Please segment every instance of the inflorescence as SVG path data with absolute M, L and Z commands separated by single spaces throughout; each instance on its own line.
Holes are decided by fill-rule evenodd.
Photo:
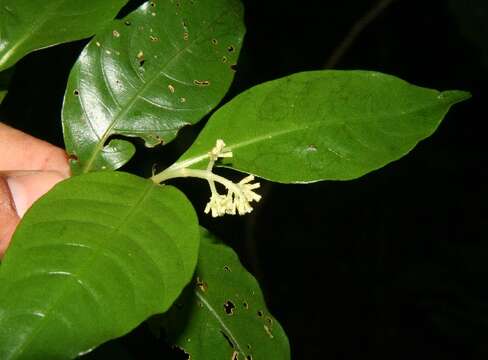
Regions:
M 253 210 L 251 204 L 253 201 L 260 202 L 261 196 L 254 191 L 260 187 L 260 183 L 254 181 L 254 176 L 250 174 L 237 183 L 235 183 L 221 176 L 214 174 L 212 171 L 216 161 L 221 158 L 229 158 L 233 157 L 232 151 L 226 148 L 223 139 L 218 139 L 214 147 L 208 153 L 209 163 L 206 170 L 190 169 L 186 167 L 174 168 L 170 168 L 151 178 L 158 183 L 171 178 L 182 177 L 193 177 L 205 179 L 208 181 L 211 192 L 211 197 L 204 210 L 206 214 L 210 213 L 214 217 L 219 217 L 228 214 L 233 215 L 237 214 L 242 215 L 249 213 Z M 227 190 L 227 194 L 220 194 L 216 187 L 216 183 L 221 184 Z

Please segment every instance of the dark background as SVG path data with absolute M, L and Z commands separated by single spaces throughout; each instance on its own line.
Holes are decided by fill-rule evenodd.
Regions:
M 473 99 L 454 107 L 436 133 L 421 143 L 406 157 L 357 180 L 346 182 L 324 182 L 308 185 L 284 185 L 264 183 L 262 201 L 251 216 L 226 218 L 214 220 L 200 213 L 202 223 L 238 251 L 244 264 L 260 281 L 270 309 L 289 334 L 294 359 L 361 359 L 367 357 L 379 359 L 488 359 L 488 273 L 486 136 L 484 124 L 488 119 L 484 99 L 488 77 L 488 2 L 484 0 L 396 0 L 365 29 L 334 67 L 340 69 L 369 69 L 393 74 L 415 84 L 441 90 L 458 89 L 472 91 Z M 370 0 L 316 1 L 245 0 L 247 33 L 235 81 L 228 98 L 255 84 L 300 71 L 322 69 L 352 26 L 378 2 Z M 60 110 L 69 70 L 86 42 L 82 41 L 37 52 L 26 57 L 17 66 L 10 93 L 0 109 L 1 120 L 62 147 Z M 125 169 L 149 175 L 152 165 L 169 163 L 185 148 L 198 131 L 200 126 L 185 130 L 179 140 L 164 148 L 139 154 Z M 143 347 L 148 354 L 159 345 L 141 328 L 122 342 L 135 354 Z M 205 184 L 181 182 L 182 187 L 198 209 L 202 209 L 209 196 Z

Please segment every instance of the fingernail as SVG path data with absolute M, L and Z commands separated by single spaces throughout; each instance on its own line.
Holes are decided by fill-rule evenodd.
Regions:
M 27 210 L 28 205 L 27 202 L 27 198 L 25 186 L 17 177 L 9 177 L 6 179 L 9 187 L 16 210 L 19 217 L 23 217 L 23 216 Z

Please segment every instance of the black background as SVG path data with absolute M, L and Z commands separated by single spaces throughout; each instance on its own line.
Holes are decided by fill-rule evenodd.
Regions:
M 421 143 L 406 157 L 357 180 L 346 182 L 324 182 L 307 185 L 282 185 L 263 182 L 263 199 L 251 216 L 211 219 L 199 211 L 201 223 L 238 251 L 244 264 L 260 281 L 269 306 L 289 335 L 294 359 L 410 359 L 416 357 L 435 359 L 488 359 L 488 240 L 486 236 L 487 178 L 484 122 L 488 120 L 484 101 L 488 77 L 488 2 L 484 0 L 397 0 L 369 25 L 335 66 L 339 69 L 366 69 L 390 73 L 415 84 L 441 90 L 458 89 L 471 91 L 474 98 L 454 107 L 436 133 Z M 234 84 L 227 98 L 234 96 L 250 86 L 296 72 L 322 68 L 354 23 L 377 2 L 372 0 L 304 1 L 246 0 L 245 5 L 248 31 Z M 9 95 L 0 109 L 1 120 L 62 147 L 60 109 L 69 71 L 86 40 L 37 52 L 26 57 L 17 66 Z M 175 159 L 197 133 L 201 125 L 185 130 L 179 140 L 162 149 L 140 152 L 125 169 L 148 176 L 155 162 L 161 167 Z M 158 348 L 158 343 L 150 339 L 143 328 L 122 342 L 136 358 L 151 358 L 148 354 Z M 208 199 L 207 186 L 183 181 L 176 183 L 185 190 L 197 209 L 202 209 Z

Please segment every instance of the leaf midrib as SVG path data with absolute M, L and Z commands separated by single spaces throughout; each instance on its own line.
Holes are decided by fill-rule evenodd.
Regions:
M 233 150 L 249 145 L 261 142 L 279 136 L 285 135 L 290 133 L 297 132 L 305 130 L 312 128 L 317 125 L 325 125 L 320 121 L 313 121 L 315 122 L 310 122 L 305 126 L 298 126 L 291 129 L 272 132 L 257 137 L 252 139 L 225 146 L 230 150 Z M 193 156 L 190 158 L 177 162 L 170 167 L 175 169 L 186 167 L 185 164 L 195 165 L 208 158 L 207 152 L 202 154 Z M 400 114 L 402 117 L 406 114 L 418 112 L 435 106 L 437 105 L 425 105 L 417 108 L 413 110 L 410 110 Z M 395 117 L 394 115 L 386 114 L 373 117 L 377 120 L 383 117 Z M 337 125 L 346 125 L 344 121 L 339 121 L 333 124 Z M 354 121 L 348 121 L 347 125 L 353 124 L 356 122 Z M 212 119 L 208 120 L 212 122 Z
M 237 340 L 233 333 L 227 326 L 224 321 L 221 317 L 213 307 L 198 291 L 199 290 L 194 291 L 199 300 L 206 306 L 209 311 L 214 317 L 226 332 L 226 333 L 230 338 L 233 342 L 238 350 L 241 354 L 245 355 L 245 353 L 243 349 Z
M 119 223 L 119 225 L 109 232 L 108 231 L 107 237 L 112 236 L 125 226 L 129 220 L 139 207 L 141 203 L 143 203 L 155 187 L 152 183 L 149 182 L 140 197 L 132 208 L 128 211 L 127 215 L 123 217 Z M 32 328 L 27 341 L 22 342 L 18 348 L 13 352 L 11 357 L 15 358 L 25 350 L 35 337 L 41 330 L 45 323 L 46 322 L 42 320 L 37 322 L 36 326 Z M 72 287 L 73 281 L 66 281 L 59 296 L 54 300 L 44 313 L 44 319 L 50 319 L 46 316 L 55 308 L 57 304 L 61 302 L 69 291 L 65 290 L 69 287 Z M 79 268 L 79 269 L 83 270 L 96 261 L 96 253 L 92 252 L 87 261 L 83 262 Z M 74 275 L 74 272 L 70 273 Z
M 58 9 L 66 0 L 59 0 L 58 2 L 54 1 L 50 3 L 48 2 L 46 10 L 41 16 L 36 17 L 36 21 L 32 22 L 30 27 L 25 30 L 25 35 L 18 38 L 14 45 L 10 47 L 10 48 L 0 60 L 0 68 L 2 68 L 8 61 L 19 47 L 23 44 L 29 39 L 37 35 L 37 30 L 43 26 L 48 20 L 49 16 L 54 9 Z
M 82 173 L 86 173 L 90 171 L 97 157 L 98 153 L 102 150 L 105 143 L 112 134 L 112 130 L 116 127 L 121 118 L 126 115 L 129 111 L 139 99 L 144 92 L 155 82 L 159 80 L 159 76 L 164 73 L 166 69 L 171 63 L 203 37 L 207 34 L 203 30 L 200 34 L 169 58 L 167 62 L 161 67 L 156 76 L 152 77 L 149 81 L 146 82 L 138 89 L 134 93 L 131 100 L 127 103 L 125 107 L 120 109 L 115 115 L 111 124 L 107 128 L 97 143 L 92 153 L 85 166 L 82 167 Z M 215 24 L 220 18 L 227 13 L 222 12 L 206 26 L 206 30 Z

